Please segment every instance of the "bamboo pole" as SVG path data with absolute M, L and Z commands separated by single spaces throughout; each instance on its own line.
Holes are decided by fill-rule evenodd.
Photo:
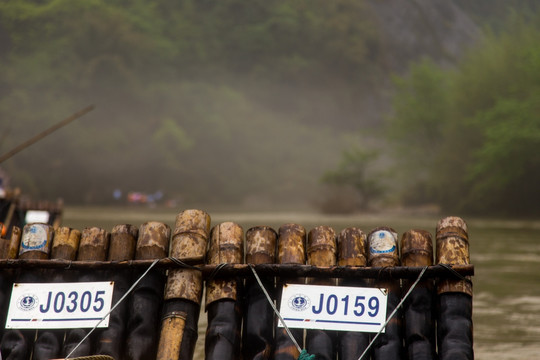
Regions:
M 171 346 L 175 347 L 178 345 L 169 343 L 180 341 L 179 353 L 180 359 L 193 359 L 198 333 L 198 323 L 203 290 L 203 278 L 200 270 L 189 268 L 191 269 L 170 269 L 165 289 L 161 339 L 168 339 L 160 342 L 158 353 L 170 354 L 160 346 Z M 171 244 L 170 256 L 174 258 L 198 258 L 197 266 L 203 264 L 209 236 L 211 220 L 209 215 L 205 212 L 200 210 L 186 210 L 179 213 L 176 218 L 175 229 Z M 184 312 L 185 316 L 183 323 L 176 326 L 166 326 L 164 322 L 170 323 L 172 315 Z M 182 325 L 183 338 L 171 335 L 167 331 L 177 331 L 180 325 Z
M 81 231 L 67 227 L 55 228 L 54 238 L 52 243 L 51 258 L 55 259 L 74 260 L 79 246 L 81 235 Z M 65 331 L 63 330 L 39 330 L 34 346 L 33 353 L 33 360 L 46 360 L 59 357 L 62 349 Z M 52 282 L 68 282 L 73 280 L 73 273 L 57 272 L 52 272 L 47 277 Z
M 308 233 L 308 239 L 306 248 L 307 252 L 307 261 L 309 265 L 322 266 L 336 266 L 336 237 L 335 232 L 331 227 L 325 226 L 317 226 Z M 335 358 L 334 347 L 337 341 L 335 331 L 308 329 L 306 332 L 306 349 L 309 354 L 315 355 L 316 359 L 325 360 L 331 360 Z M 308 284 L 334 286 L 336 285 L 336 278 L 331 278 L 321 279 L 307 278 Z
M 437 331 L 438 353 L 440 360 L 470 360 L 474 359 L 473 344 L 472 301 L 472 283 L 469 278 L 457 279 L 442 279 L 437 283 L 438 303 L 439 309 Z M 458 217 L 446 217 L 438 222 L 436 230 L 436 260 L 438 264 L 469 264 L 469 245 L 467 225 L 464 220 Z
M 422 360 L 431 360 L 436 358 L 436 354 L 435 350 L 436 346 L 434 335 L 435 334 L 434 309 L 433 279 L 429 279 L 422 281 L 416 285 L 405 302 L 403 308 L 404 330 L 404 336 L 406 351 L 409 359 Z M 429 266 L 433 264 L 433 248 L 431 235 L 428 231 L 412 229 L 406 232 L 402 235 L 401 242 L 401 261 L 404 266 Z M 403 283 L 403 292 L 406 293 L 414 281 L 408 280 Z
M 53 230 L 51 226 L 44 224 L 26 224 L 23 229 L 22 238 L 20 244 L 19 257 L 23 259 L 47 259 L 50 253 L 53 236 Z M 7 359 L 20 360 L 25 360 L 29 359 L 31 355 L 31 351 L 36 332 L 35 330 L 20 330 L 12 329 L 4 333 L 1 346 L 2 356 Z M 20 274 L 17 281 L 26 283 L 39 282 L 42 278 L 42 272 L 38 269 L 26 271 Z
M 338 264 L 341 266 L 346 266 L 365 267 L 367 264 L 367 238 L 365 233 L 361 230 L 355 227 L 350 227 L 341 231 L 338 237 Z M 342 332 L 339 337 L 338 352 L 338 356 L 340 360 L 357 360 L 365 350 L 369 344 L 371 336 L 367 333 L 357 332 Z M 349 286 L 364 287 L 368 285 L 367 280 L 362 278 L 355 278 L 339 279 L 338 282 L 340 286 Z
M 187 314 L 182 312 L 171 312 L 162 320 L 161 329 L 161 333 L 156 360 L 175 360 L 182 359 L 180 356 L 182 342 Z
M 77 259 L 83 261 L 102 261 L 106 260 L 110 239 L 110 235 L 106 230 L 96 227 L 88 227 L 82 230 Z M 90 329 L 71 329 L 67 331 L 62 353 L 64 357 L 71 354 L 71 357 L 79 357 L 92 355 L 95 347 L 91 338 L 87 338 L 79 345 L 88 333 Z M 81 272 L 77 274 L 79 282 L 104 280 L 102 271 L 95 272 Z
M 368 235 L 368 244 L 369 248 L 368 257 L 368 261 L 370 266 L 390 267 L 399 265 L 399 252 L 397 240 L 397 233 L 392 228 L 386 227 L 379 227 L 372 230 Z M 402 335 L 402 327 L 401 311 L 398 311 L 386 326 L 385 332 L 379 335 L 375 341 L 372 353 L 373 360 L 399 360 L 403 358 Z M 399 282 L 394 281 L 374 280 L 374 287 L 386 288 L 388 290 L 387 303 L 387 317 L 394 311 L 399 303 L 401 298 Z
M 126 333 L 128 312 L 127 302 L 121 302 L 109 316 L 109 324 L 108 328 L 98 330 L 95 334 L 96 354 L 104 355 L 108 355 L 115 359 L 121 359 L 124 352 L 124 345 Z M 110 261 L 127 261 L 134 259 L 136 242 L 138 237 L 138 228 L 130 224 L 115 225 L 111 231 L 109 248 L 107 259 Z M 114 290 L 112 300 L 112 304 L 116 304 L 125 294 L 128 290 L 132 282 L 132 273 L 129 271 L 121 271 L 109 270 L 105 272 L 104 278 L 108 281 L 114 281 Z
M 278 231 L 278 262 L 279 266 L 290 266 L 295 267 L 305 263 L 306 259 L 305 247 L 306 231 L 303 226 L 296 224 L 283 224 Z M 300 353 L 284 328 L 277 327 L 275 333 L 275 351 L 274 360 L 296 360 Z M 287 283 L 298 283 L 303 284 L 306 279 L 296 274 L 292 275 L 282 274 L 282 276 L 278 281 L 278 295 L 277 304 L 281 302 L 282 286 Z M 303 346 L 304 329 L 290 329 L 292 335 L 301 348 Z M 256 271 L 260 274 L 260 270 Z
M 252 278 L 246 278 L 246 301 L 244 310 L 243 343 L 243 360 L 266 360 L 271 359 L 273 352 L 274 312 L 265 295 L 256 280 Z M 249 264 L 257 264 L 274 263 L 276 256 L 276 249 L 277 233 L 271 227 L 265 226 L 257 226 L 249 229 L 246 233 L 246 262 Z M 275 298 L 275 292 L 274 277 L 262 277 L 261 281 L 263 285 L 272 298 Z
M 162 306 L 165 275 L 161 269 L 152 269 L 138 284 L 131 294 L 128 306 L 129 319 L 125 353 L 125 360 L 143 360 L 155 358 L 158 344 L 160 312 Z M 151 221 L 141 225 L 139 229 L 139 236 L 137 241 L 135 258 L 141 260 L 159 259 L 167 256 L 169 249 L 169 243 L 171 232 L 169 225 L 159 222 Z M 138 279 L 142 271 L 137 274 Z
M 205 360 L 232 360 L 240 358 L 241 335 L 241 285 L 238 279 L 209 279 L 206 284 L 206 309 L 208 316 L 208 324 L 205 341 Z M 213 264 L 230 263 L 243 263 L 243 239 L 244 234 L 241 226 L 232 222 L 224 222 L 213 227 L 211 232 L 210 243 L 208 251 L 208 262 Z

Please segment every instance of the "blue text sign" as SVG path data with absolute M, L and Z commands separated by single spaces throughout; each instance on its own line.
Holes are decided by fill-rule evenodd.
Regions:
M 386 320 L 387 298 L 386 289 L 358 287 L 324 286 L 287 284 L 283 288 L 280 312 L 288 328 L 297 328 L 346 331 L 378 333 Z M 282 327 L 281 321 L 278 326 Z
M 114 284 L 114 282 L 80 282 L 76 283 L 14 283 L 5 328 L 34 329 L 92 328 L 110 311 Z M 97 327 L 108 327 L 108 315 Z

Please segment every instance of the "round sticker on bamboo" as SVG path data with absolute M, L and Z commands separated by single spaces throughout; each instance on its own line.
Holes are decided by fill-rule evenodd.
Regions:
M 394 235 L 390 232 L 386 230 L 379 230 L 371 234 L 369 244 L 370 254 L 386 254 L 393 253 L 396 249 L 396 239 Z
M 40 251 L 49 254 L 49 245 L 51 238 L 51 232 L 49 225 L 37 223 L 33 224 L 29 224 L 24 226 L 22 237 L 20 250 L 20 254 L 30 251 Z

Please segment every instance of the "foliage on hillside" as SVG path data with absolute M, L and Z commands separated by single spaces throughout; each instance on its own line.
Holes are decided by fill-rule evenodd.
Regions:
M 452 70 L 443 70 L 427 60 L 413 66 L 409 77 L 398 79 L 393 115 L 388 122 L 388 134 L 400 157 L 403 181 L 409 202 L 436 202 L 448 210 L 473 213 L 511 215 L 538 213 L 540 173 L 540 70 L 540 29 L 538 20 L 530 22 L 515 14 L 510 17 L 504 32 L 487 33 L 483 42 Z

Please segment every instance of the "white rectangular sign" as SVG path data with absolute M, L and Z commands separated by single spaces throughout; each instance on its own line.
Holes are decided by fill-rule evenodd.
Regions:
M 286 284 L 283 288 L 280 312 L 287 326 L 291 328 L 297 328 L 331 330 L 361 332 L 379 332 L 386 320 L 387 298 L 387 289 L 356 287 L 326 286 Z M 283 327 L 280 320 L 278 326 Z
M 6 323 L 6 328 L 30 329 L 56 329 L 79 328 L 92 328 L 110 311 L 114 286 L 114 281 L 102 282 L 54 283 L 14 283 Z M 108 327 L 109 315 L 97 326 L 100 327 Z

